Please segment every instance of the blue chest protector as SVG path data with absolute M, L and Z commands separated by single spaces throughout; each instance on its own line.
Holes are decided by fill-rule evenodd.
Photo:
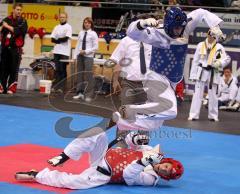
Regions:
M 159 74 L 161 74 L 167 77 L 170 81 L 175 83 L 180 81 L 181 80 L 183 76 L 183 72 L 187 50 L 188 45 L 186 44 L 182 44 L 184 45 L 170 45 L 170 49 L 164 48 L 162 48 L 152 47 L 152 52 L 150 65 L 150 69 L 155 72 Z

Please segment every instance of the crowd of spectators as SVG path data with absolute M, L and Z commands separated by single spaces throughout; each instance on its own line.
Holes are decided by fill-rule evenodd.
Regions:
M 56 1 L 57 4 L 72 5 L 81 6 L 104 7 L 117 7 L 133 9 L 137 9 L 141 8 L 144 9 L 148 9 L 151 7 L 149 6 L 135 5 L 138 4 L 153 4 L 160 5 L 158 4 L 171 5 L 176 5 L 176 4 L 180 5 L 199 6 L 220 7 L 240 7 L 240 0 L 84 0 L 85 2 L 83 3 L 80 2 L 76 0 L 76 3 L 65 3 L 67 2 L 61 3 Z M 44 3 L 44 0 L 15 0 L 16 1 L 15 2 L 24 3 Z M 13 3 L 14 1 L 14 0 L 1 0 L 0 2 L 3 3 Z M 97 3 L 90 3 L 93 2 L 108 2 L 109 4 L 103 3 L 105 4 Z M 131 3 L 129 4 L 122 5 L 118 3 Z M 90 2 L 88 4 L 86 1 Z M 53 3 L 52 1 L 51 4 Z
M 240 0 L 234 0 L 236 1 L 232 1 L 231 6 L 231 7 L 235 7 L 240 8 Z

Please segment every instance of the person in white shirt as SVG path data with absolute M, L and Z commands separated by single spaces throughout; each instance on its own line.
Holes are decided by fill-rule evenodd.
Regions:
M 90 167 L 80 174 L 69 174 L 65 172 L 60 172 L 57 170 L 50 170 L 46 168 L 38 172 L 34 171 L 24 172 L 18 172 L 15 174 L 15 178 L 20 181 L 24 181 L 28 180 L 35 181 L 41 184 L 62 188 L 77 189 L 87 189 L 107 184 L 108 183 L 149 186 L 156 186 L 164 180 L 170 180 L 179 179 L 182 175 L 184 171 L 183 165 L 178 161 L 171 158 L 166 158 L 161 154 L 159 144 L 154 148 L 145 144 L 147 143 L 145 136 L 133 132 L 127 135 L 125 140 L 130 147 L 131 148 L 111 148 L 111 142 L 108 146 L 108 141 L 105 133 L 103 132 L 97 135 L 83 138 L 77 138 L 68 145 L 60 155 L 48 160 L 48 163 L 53 166 L 57 166 L 67 161 L 68 159 L 79 160 L 81 156 L 84 152 L 88 152 L 90 156 Z
M 229 102 L 234 100 L 237 94 L 238 87 L 237 86 L 237 79 L 236 77 L 232 75 L 231 67 L 229 66 L 228 66 L 223 69 L 223 75 L 220 79 L 220 83 L 218 86 L 218 93 L 219 109 L 221 109 L 221 107 L 224 107 L 229 104 Z
M 98 37 L 97 33 L 92 29 L 94 29 L 94 25 L 93 20 L 89 17 L 88 17 L 83 20 L 83 30 L 79 32 L 77 44 L 75 49 L 73 58 L 77 60 L 78 83 L 77 91 L 77 95 L 72 98 L 75 99 L 85 99 L 86 103 L 91 101 L 94 94 L 94 83 L 92 71 L 94 60 L 94 55 L 95 53 L 98 49 Z
M 234 99 L 232 100 L 231 100 L 226 109 L 232 111 L 239 111 L 240 107 L 240 86 L 237 91 L 237 93 Z
M 220 72 L 222 72 L 223 68 L 229 64 L 231 60 L 228 54 L 227 55 L 223 46 L 217 42 L 216 34 L 214 30 L 209 30 L 208 35 L 206 40 L 198 44 L 195 52 L 193 60 L 189 79 L 196 81 L 195 87 L 195 91 L 193 95 L 189 116 L 188 120 L 198 120 L 199 118 L 201 106 L 203 98 L 204 89 L 206 82 L 208 85 L 208 96 L 209 100 L 208 107 L 208 119 L 212 121 L 218 121 L 218 100 L 217 93 L 218 85 L 220 81 Z
M 141 104 L 145 103 L 147 99 L 147 95 L 143 88 L 142 80 L 144 79 L 145 74 L 149 69 L 149 65 L 150 63 L 152 46 L 141 42 L 136 41 L 127 36 L 120 41 L 120 42 L 113 52 L 110 59 L 117 64 L 114 68 L 113 80 L 112 84 L 113 88 L 113 93 L 116 93 L 117 91 L 121 91 L 120 99 L 121 105 L 136 104 Z M 146 72 L 142 73 L 140 67 L 140 62 L 145 63 L 146 67 Z M 123 142 L 119 142 L 118 147 L 126 147 L 127 145 Z M 122 135 L 128 133 L 128 131 L 123 132 L 117 131 L 117 136 Z M 140 56 L 141 52 L 141 48 L 144 54 L 143 60 Z M 120 85 L 119 80 L 122 80 Z
M 67 22 L 67 13 L 64 12 L 59 14 L 59 18 L 60 24 L 56 26 L 53 30 L 51 34 L 51 39 L 53 43 L 55 43 L 53 50 L 54 57 L 54 61 L 56 66 L 55 79 L 53 84 L 53 88 L 56 90 L 65 90 L 66 88 L 66 84 L 65 86 L 67 74 L 66 67 L 67 63 L 65 62 L 60 61 L 69 59 L 70 54 L 71 50 L 72 27 Z
M 215 28 L 218 33 L 218 39 L 222 39 L 223 35 L 218 25 L 223 21 L 217 16 L 204 9 L 198 9 L 191 12 L 187 15 L 178 7 L 173 7 L 167 10 L 162 24 L 160 20 L 159 21 L 153 18 L 150 18 L 136 21 L 131 23 L 127 30 L 127 35 L 133 39 L 144 42 L 153 46 L 150 65 L 150 70 L 146 75 L 147 78 L 143 81 L 144 88 L 146 88 L 148 99 L 147 103 L 140 105 L 129 105 L 123 106 L 121 110 L 118 112 L 113 113 L 113 120 L 117 122 L 118 128 L 125 130 L 127 129 L 132 130 L 136 129 L 147 130 L 152 130 L 160 128 L 164 120 L 167 120 L 175 118 L 177 114 L 177 103 L 174 89 L 177 83 L 181 81 L 183 77 L 183 71 L 187 49 L 188 40 L 189 36 L 200 22 L 203 21 L 211 28 Z

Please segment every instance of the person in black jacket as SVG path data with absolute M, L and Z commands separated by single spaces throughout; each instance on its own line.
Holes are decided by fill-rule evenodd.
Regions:
M 1 30 L 2 30 L 2 22 L 1 22 L 2 21 L 2 18 L 0 17 L 0 67 L 1 67 Z M 1 73 L 3 73 L 0 71 L 0 77 L 1 77 Z M 1 70 L 1 69 L 0 69 Z
M 17 88 L 17 82 L 19 66 L 21 61 L 22 49 L 24 45 L 24 39 L 27 32 L 28 27 L 27 22 L 24 18 L 21 17 L 22 8 L 22 4 L 17 3 L 13 5 L 13 10 L 11 15 L 3 19 L 3 20 L 0 25 L 1 25 L 1 44 L 2 48 L 1 59 L 1 64 L 0 71 L 2 72 L 0 76 L 0 93 L 5 93 L 12 94 L 16 92 Z

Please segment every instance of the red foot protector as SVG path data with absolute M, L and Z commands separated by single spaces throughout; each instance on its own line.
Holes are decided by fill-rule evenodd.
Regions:
M 44 146 L 28 144 L 17 144 L 19 145 L 0 147 L 0 182 L 7 182 L 12 184 L 16 184 L 24 186 L 29 187 L 61 193 L 67 193 L 73 190 L 57 188 L 42 185 L 38 183 L 32 182 L 20 182 L 15 180 L 14 176 L 16 172 L 21 171 L 28 171 L 32 169 L 38 170 L 42 170 L 43 168 L 47 167 L 53 170 L 56 170 L 73 173 L 74 174 L 78 174 L 84 170 L 89 166 L 88 159 L 88 155 L 84 154 L 79 161 L 75 161 L 71 160 L 67 161 L 62 167 L 51 167 L 47 162 L 47 160 L 57 155 L 62 152 L 62 149 L 53 148 Z

